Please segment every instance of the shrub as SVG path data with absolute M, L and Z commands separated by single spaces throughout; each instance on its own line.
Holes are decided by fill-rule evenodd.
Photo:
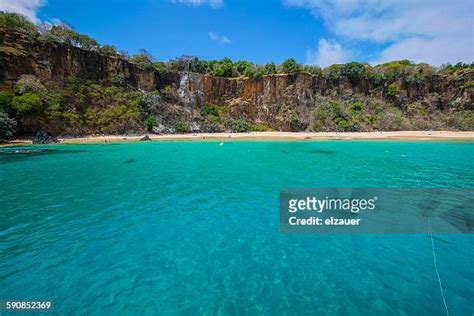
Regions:
M 361 110 L 362 110 L 363 106 L 363 103 L 359 101 L 354 101 L 356 102 L 352 102 L 349 106 L 349 110 L 352 112 L 357 112 Z
M 136 104 L 137 108 L 139 108 L 144 114 L 148 115 L 152 114 L 156 114 L 160 109 L 162 100 L 161 97 L 156 90 L 152 92 L 139 92 L 132 94 L 133 98 L 130 103 Z
M 467 88 L 474 87 L 474 80 L 470 80 L 470 81 L 465 82 L 464 87 Z
M 35 115 L 40 114 L 43 109 L 42 104 L 42 99 L 37 95 L 29 92 L 19 96 L 15 96 L 12 101 L 12 108 L 16 111 L 19 116 L 24 116 Z
M 247 68 L 244 72 L 244 76 L 249 78 L 251 79 L 255 79 L 262 78 L 260 77 L 264 74 L 261 71 L 253 69 L 254 68 Z
M 254 78 L 256 71 L 254 69 L 249 67 L 248 69 L 247 67 L 243 73 L 244 76 L 250 78 L 250 79 Z
M 189 133 L 191 130 L 189 126 L 186 122 L 180 121 L 178 121 L 175 126 L 176 132 L 181 133 Z
M 61 116 L 61 95 L 58 93 L 50 93 L 45 97 L 46 101 L 42 101 L 45 103 L 46 108 L 46 112 L 50 117 Z
M 114 46 L 110 45 L 104 45 L 99 48 L 99 52 L 105 55 L 109 56 L 113 56 L 117 55 L 117 50 Z
M 361 63 L 356 62 L 352 62 L 344 65 L 343 65 L 342 69 L 342 73 L 347 77 L 352 84 L 356 84 L 365 74 L 365 66 Z
M 119 73 L 112 75 L 111 80 L 112 83 L 117 85 L 121 85 L 125 84 L 126 80 L 125 74 L 123 73 Z
M 397 83 L 393 83 L 388 86 L 387 91 L 386 93 L 387 97 L 391 98 L 395 98 L 399 97 L 400 93 L 400 89 Z
M 276 72 L 276 67 L 275 63 L 271 62 L 269 63 L 268 63 L 264 66 L 263 73 L 264 74 L 268 75 L 269 74 L 275 74 Z
M 77 128 L 80 124 L 81 120 L 81 116 L 77 113 L 71 112 L 61 112 L 61 117 L 67 127 L 73 128 Z
M 198 59 L 198 58 L 194 56 L 183 55 L 175 59 L 169 61 L 166 66 L 168 70 L 169 69 L 173 71 L 187 71 L 192 72 L 205 73 L 207 69 L 206 68 L 206 61 L 202 61 Z M 161 63 L 164 64 L 166 63 Z
M 322 69 L 316 66 L 306 65 L 303 68 L 302 72 L 303 72 L 310 75 L 321 75 L 322 73 Z
M 263 76 L 263 72 L 259 70 L 255 71 L 255 72 L 253 76 L 253 79 L 259 79 Z
M 406 82 L 409 86 L 413 87 L 417 87 L 423 84 L 426 78 L 422 74 L 416 73 L 410 75 L 406 78 Z
M 474 125 L 474 113 L 471 111 L 454 111 L 456 112 L 445 113 L 441 119 L 445 122 L 446 126 L 460 130 L 471 131 Z
M 253 64 L 247 61 L 238 61 L 233 64 L 233 66 L 239 75 L 242 75 L 247 76 L 245 73 L 249 71 L 254 71 L 254 67 Z
M 403 130 L 409 128 L 406 124 L 405 119 L 400 111 L 398 111 L 394 109 L 386 109 L 383 115 L 383 119 L 377 120 L 377 128 L 380 130 L 390 131 L 391 130 Z
M 290 59 L 286 59 L 282 64 L 281 67 L 282 72 L 288 74 L 292 75 L 293 74 L 299 73 L 301 69 L 300 67 L 293 58 L 288 58 Z
M 41 33 L 38 38 L 41 42 L 50 43 L 58 43 L 62 42 L 61 38 L 56 35 L 51 33 L 51 29 L 47 29 L 46 31 Z
M 167 85 L 163 88 L 161 92 L 164 94 L 169 95 L 173 95 L 175 91 L 174 88 L 172 84 L 169 84 Z
M 55 25 L 47 32 L 42 35 L 41 39 L 45 40 L 46 39 L 60 42 L 68 44 L 72 46 L 81 48 L 87 50 L 92 50 L 99 51 L 100 47 L 99 43 L 94 39 L 86 35 L 77 32 L 69 25 L 63 22 L 58 23 L 60 24 Z
M 316 120 L 318 121 L 320 126 L 324 127 L 326 130 L 345 131 L 352 131 L 358 128 L 357 124 L 351 119 L 350 115 L 344 112 L 342 105 L 337 102 L 330 101 L 328 102 L 323 102 L 317 114 Z M 358 107 L 358 105 L 355 106 Z
M 343 110 L 341 105 L 337 102 L 331 101 L 323 101 L 315 113 L 315 129 L 325 131 L 335 131 L 348 130 L 353 128 L 352 123 L 349 122 L 350 118 Z
M 237 120 L 232 120 L 229 122 L 229 126 L 232 131 L 239 132 L 246 132 L 250 130 L 251 128 L 250 124 L 245 120 L 243 119 L 235 119 Z
M 145 120 L 145 126 L 147 130 L 147 131 L 151 132 L 152 131 L 154 127 L 158 126 L 156 119 L 152 117 L 150 117 Z
M 207 115 L 215 116 L 219 116 L 219 113 L 217 107 L 213 105 L 205 104 L 201 110 L 201 116 L 209 116 Z
M 153 58 L 146 50 L 142 49 L 139 53 L 135 55 L 130 58 L 130 62 L 137 64 L 138 67 L 142 69 L 152 69 L 154 66 L 153 62 Z
M 370 68 L 369 69 L 367 73 L 368 79 L 374 87 L 383 87 L 386 81 L 386 78 L 384 74 L 380 71 L 376 69 Z
M 370 115 L 367 117 L 367 121 L 370 125 L 374 125 L 377 121 L 377 117 L 374 115 Z
M 138 113 L 132 109 L 130 109 L 125 105 L 118 105 L 120 106 L 111 107 L 106 109 L 102 111 L 98 121 L 99 124 L 104 126 L 108 125 L 132 118 L 137 117 Z
M 15 85 L 15 92 L 18 94 L 23 94 L 27 92 L 36 93 L 41 94 L 41 95 L 46 93 L 46 89 L 44 85 L 42 84 L 40 80 L 33 75 L 22 75 Z
M 228 58 L 225 58 L 220 61 L 215 61 L 211 64 L 212 69 L 211 74 L 215 76 L 226 77 L 232 77 L 233 75 L 233 65 L 232 61 Z
M 415 64 L 414 70 L 415 72 L 420 74 L 424 76 L 424 77 L 428 77 L 433 75 L 436 73 L 436 69 L 432 66 L 426 63 L 421 63 L 416 65 Z
M 286 122 L 291 126 L 295 124 L 299 123 L 299 119 L 298 115 L 295 111 L 291 110 L 287 113 L 287 115 Z
M 323 75 L 331 81 L 334 82 L 338 82 L 341 78 L 341 77 L 343 70 L 343 65 L 339 64 L 333 64 L 333 65 L 326 67 L 323 71 Z
M 347 120 L 348 119 L 342 118 L 337 118 L 335 121 L 335 122 L 337 126 L 340 130 L 345 131 L 349 130 L 351 126 Z
M 210 132 L 216 132 L 224 130 L 223 118 L 226 114 L 228 109 L 226 105 L 215 105 L 205 104 L 201 111 L 201 116 L 204 118 L 203 127 L 204 130 Z
M 410 74 L 414 66 L 409 60 L 397 60 L 399 61 L 394 61 L 375 66 L 376 70 L 382 73 L 384 77 L 388 82 L 392 82 L 398 78 L 403 78 Z
M 166 64 L 167 63 L 161 62 L 154 62 L 153 65 L 153 69 L 159 73 L 162 74 L 166 74 L 164 73 L 168 72 L 168 68 Z
M 214 122 L 209 122 L 207 121 L 202 124 L 201 129 L 202 132 L 208 132 L 212 133 L 216 132 L 220 132 L 224 131 L 222 125 Z
M 450 64 L 448 64 L 442 65 L 441 68 L 440 72 L 443 73 L 447 73 L 451 74 L 465 69 L 473 69 L 474 67 L 474 62 L 470 64 L 462 63 L 464 62 L 460 62 L 454 65 Z
M 326 110 L 332 120 L 334 120 L 338 118 L 344 118 L 344 114 L 341 108 L 341 106 L 338 102 L 330 101 L 332 102 L 324 103 L 322 106 L 322 108 Z
M 1 112 L 0 113 L 0 140 L 6 140 L 12 137 L 14 134 L 17 123 L 15 119 L 9 117 L 7 113 Z
M 0 112 L 4 112 L 10 114 L 12 114 L 12 101 L 14 97 L 14 95 L 12 92 L 8 91 L 0 91 Z
M 29 33 L 35 33 L 38 31 L 37 27 L 24 16 L 20 14 L 16 13 L 2 12 L 0 10 L 0 28 L 4 28 L 25 31 Z
M 250 124 L 250 130 L 253 131 L 258 132 L 269 131 L 270 129 L 269 127 L 263 124 L 260 123 Z
M 132 106 L 128 106 L 124 104 L 116 106 L 110 107 L 102 110 L 89 108 L 86 114 L 88 123 L 96 127 L 102 132 L 111 132 L 109 133 L 124 132 L 130 128 L 132 122 L 138 118 L 139 114 L 138 109 Z

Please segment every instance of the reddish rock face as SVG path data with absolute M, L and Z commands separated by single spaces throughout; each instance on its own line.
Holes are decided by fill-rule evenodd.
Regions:
M 183 82 L 183 74 L 175 73 L 160 74 L 152 70 L 144 70 L 122 58 L 108 56 L 63 44 L 38 42 L 25 33 L 8 31 L 0 29 L 0 40 L 2 47 L 0 51 L 0 84 L 4 86 L 11 86 L 22 74 L 33 74 L 45 81 L 59 81 L 69 78 L 78 78 L 96 81 L 110 81 L 118 75 L 122 76 L 127 84 L 150 90 L 163 87 L 172 84 L 177 87 L 187 85 L 181 89 L 187 89 L 190 93 L 199 92 L 203 98 L 199 100 L 192 100 L 220 104 L 236 98 L 241 98 L 254 105 L 258 105 L 311 100 L 312 96 L 317 95 L 346 94 L 344 95 L 359 94 L 366 95 L 373 92 L 369 82 L 363 79 L 353 85 L 347 80 L 342 80 L 336 84 L 321 76 L 299 75 L 278 75 L 264 76 L 259 79 L 229 78 L 215 77 L 198 74 L 192 74 Z M 472 93 L 471 89 L 466 89 L 457 84 L 456 80 L 444 76 L 434 75 L 431 80 L 418 87 L 408 87 L 401 81 L 401 87 L 407 98 L 414 100 L 422 98 L 431 93 L 441 93 L 448 99 L 459 97 L 469 97 Z M 474 72 L 466 74 L 465 81 L 473 81 Z M 466 90 L 470 91 L 464 96 Z
M 32 74 L 44 81 L 60 81 L 69 78 L 78 78 L 96 81 L 111 81 L 115 76 L 122 75 L 127 83 L 148 89 L 152 89 L 159 84 L 167 84 L 155 71 L 140 69 L 135 65 L 119 57 L 104 56 L 96 52 L 84 50 L 79 48 L 61 44 L 40 42 L 33 39 L 26 34 L 17 32 L 0 30 L 0 41 L 2 45 L 0 52 L 0 83 L 4 86 L 11 86 L 22 74 Z

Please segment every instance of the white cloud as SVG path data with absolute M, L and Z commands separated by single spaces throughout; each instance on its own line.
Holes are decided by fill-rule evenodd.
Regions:
M 216 32 L 208 32 L 208 35 L 210 39 L 217 42 L 221 44 L 231 44 L 232 42 L 224 35 L 222 35 Z
M 38 9 L 44 5 L 46 1 L 40 0 L 0 0 L 0 11 L 13 12 L 21 14 L 25 16 L 33 22 L 36 23 L 40 22 L 37 16 Z
M 381 63 L 401 59 L 406 59 L 418 62 L 428 62 L 434 65 L 440 65 L 446 63 L 456 63 L 460 61 L 471 62 L 474 60 L 473 53 L 474 47 L 472 43 L 460 41 L 453 39 L 442 37 L 437 37 L 432 39 L 418 38 L 411 38 L 394 43 L 382 51 L 381 55 L 374 63 Z
M 223 2 L 223 0 L 171 0 L 172 3 L 178 4 L 182 4 L 195 7 L 203 5 L 209 5 L 213 8 L 218 8 L 222 6 Z
M 337 35 L 357 41 L 368 41 L 388 46 L 381 52 L 380 61 L 388 59 L 410 59 L 417 62 L 428 62 L 434 64 L 438 64 L 446 62 L 469 61 L 474 60 L 474 21 L 473 17 L 474 7 L 472 0 L 382 0 L 283 0 L 284 5 L 308 9 L 316 16 L 322 18 L 330 31 Z
M 338 42 L 334 41 L 329 41 L 325 39 L 321 39 L 318 43 L 318 50 L 309 49 L 307 50 L 306 59 L 306 64 L 313 65 L 317 65 L 321 67 L 325 67 L 334 64 L 338 64 L 347 62 L 350 55 L 349 51 L 344 50 L 342 46 Z

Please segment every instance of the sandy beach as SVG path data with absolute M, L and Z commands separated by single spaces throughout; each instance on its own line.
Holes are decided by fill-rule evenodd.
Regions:
M 179 134 L 159 135 L 147 134 L 152 140 L 161 141 L 166 141 L 187 140 L 185 141 L 219 140 L 223 141 L 228 140 L 330 140 L 447 140 L 455 140 L 474 141 L 474 131 L 396 131 L 392 132 L 258 132 L 236 133 L 197 133 Z M 126 135 L 112 135 L 90 136 L 74 138 L 58 138 L 61 144 L 101 143 L 106 142 L 129 142 L 138 141 L 146 134 L 130 136 Z M 31 140 L 23 139 L 13 140 L 3 145 L 23 145 L 32 144 Z

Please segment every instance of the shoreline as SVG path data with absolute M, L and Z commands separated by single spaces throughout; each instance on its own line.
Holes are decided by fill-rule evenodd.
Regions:
M 156 135 L 152 134 L 134 135 L 115 135 L 89 136 L 74 138 L 64 138 L 58 137 L 60 144 L 73 144 L 129 142 L 138 142 L 143 136 L 148 135 L 151 140 L 158 141 L 195 141 L 212 140 L 216 141 L 231 140 L 266 140 L 270 141 L 281 140 L 291 140 L 295 141 L 302 140 L 417 140 L 474 141 L 474 131 L 394 131 L 392 132 L 255 132 L 233 133 L 228 132 L 220 133 L 199 133 Z M 0 145 L 1 146 L 24 145 L 29 145 L 33 142 L 28 139 L 16 139 Z

